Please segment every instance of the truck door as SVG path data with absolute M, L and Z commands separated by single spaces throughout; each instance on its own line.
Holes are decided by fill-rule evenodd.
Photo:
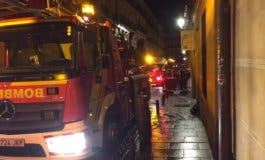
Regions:
M 92 83 L 89 100 L 89 119 L 93 119 L 95 121 L 100 125 L 103 125 L 104 117 L 105 113 L 109 106 L 113 105 L 115 98 L 115 87 L 114 78 L 111 59 L 112 48 L 110 46 L 110 42 L 108 34 L 108 27 L 98 26 L 95 25 L 94 28 L 90 28 L 90 31 L 84 32 L 84 41 L 85 45 L 84 50 L 89 50 L 93 53 L 92 58 L 88 58 L 90 62 L 95 62 L 93 67 L 93 79 L 89 80 Z
M 117 98 L 119 102 L 121 105 L 121 115 L 122 121 L 124 125 L 132 119 L 133 119 L 134 116 L 133 111 L 133 107 L 131 101 L 131 93 L 130 88 L 131 90 L 130 82 L 129 78 L 125 76 L 124 71 L 123 64 L 121 58 L 121 56 L 118 49 L 118 45 L 116 39 L 110 33 L 110 38 L 112 50 L 112 54 L 113 70 L 114 78 L 115 76 L 116 92 Z
M 83 85 L 87 92 L 89 93 L 87 98 L 86 99 L 87 106 L 89 119 L 95 122 L 99 120 L 100 113 L 101 111 L 101 103 L 104 99 L 105 95 L 104 90 L 104 83 L 106 83 L 106 70 L 103 71 L 103 69 L 100 65 L 99 62 L 100 54 L 98 50 L 98 42 L 97 27 L 95 26 L 91 26 L 88 28 L 83 29 L 82 34 L 82 39 L 81 43 L 83 43 L 82 47 L 82 51 L 83 55 L 81 59 L 80 60 L 83 65 L 84 66 L 82 70 L 83 74 L 82 76 L 83 80 Z

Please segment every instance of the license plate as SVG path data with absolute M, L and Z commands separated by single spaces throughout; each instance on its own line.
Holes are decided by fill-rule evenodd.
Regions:
M 25 143 L 25 140 L 23 139 L 19 139 L 5 138 L 0 138 L 0 147 L 24 147 Z

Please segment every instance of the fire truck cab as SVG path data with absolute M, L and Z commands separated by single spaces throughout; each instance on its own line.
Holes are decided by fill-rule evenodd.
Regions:
M 110 22 L 100 23 L 84 23 L 76 16 L 52 17 L 35 17 L 10 18 L 0 21 L 0 145 L 0 159 L 83 159 L 92 156 L 99 149 L 112 147 L 117 141 L 123 129 L 135 120 L 136 94 L 144 94 L 141 90 L 150 86 L 143 86 L 148 80 L 147 76 L 141 75 L 142 78 L 134 79 L 127 75 L 124 75 L 123 68 L 115 39 L 112 35 Z M 142 105 L 146 106 L 147 102 L 143 99 Z

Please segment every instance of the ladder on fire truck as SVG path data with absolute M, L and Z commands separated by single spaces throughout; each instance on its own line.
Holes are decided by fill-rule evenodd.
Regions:
M 24 16 L 32 16 L 47 17 L 73 15 L 75 14 L 77 10 L 77 6 L 81 4 L 81 0 L 0 0 L 0 20 L 12 18 L 18 18 Z

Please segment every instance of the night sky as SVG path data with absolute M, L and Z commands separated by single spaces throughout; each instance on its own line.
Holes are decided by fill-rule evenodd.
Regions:
M 155 16 L 157 16 L 158 19 L 160 23 L 164 28 L 164 29 L 173 31 L 177 29 L 176 26 L 175 19 L 180 16 L 183 16 L 184 12 L 184 8 L 185 0 L 144 0 L 153 12 Z

